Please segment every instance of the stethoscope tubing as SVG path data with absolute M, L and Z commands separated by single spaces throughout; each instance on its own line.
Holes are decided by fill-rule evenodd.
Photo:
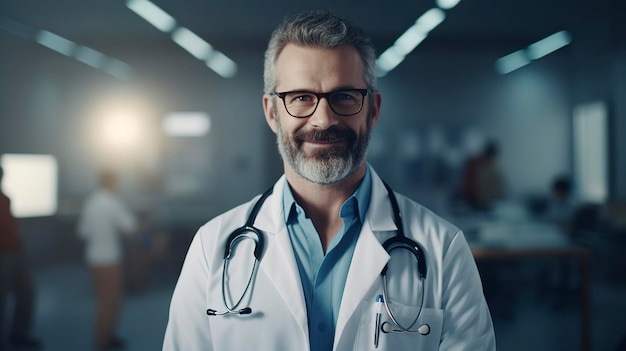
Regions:
M 239 309 L 240 305 L 251 290 L 258 270 L 260 260 L 265 247 L 264 237 L 261 231 L 254 226 L 255 220 L 264 202 L 274 189 L 270 187 L 256 202 L 244 226 L 236 229 L 230 234 L 226 242 L 221 283 L 222 297 L 223 303 L 226 310 L 222 311 L 207 309 L 207 315 L 214 316 L 232 314 L 249 314 L 253 311 L 248 307 Z M 412 329 L 418 321 L 423 309 L 425 292 L 424 285 L 427 269 L 423 250 L 419 244 L 404 235 L 402 216 L 394 193 L 387 183 L 383 182 L 388 194 L 394 214 L 394 220 L 398 229 L 395 236 L 386 240 L 382 245 L 390 255 L 392 251 L 398 248 L 407 250 L 415 256 L 422 287 L 421 302 L 417 315 L 410 325 L 406 327 L 400 324 L 392 312 L 389 303 L 387 283 L 387 264 L 380 273 L 383 281 L 383 300 L 385 308 L 391 320 L 397 329 L 390 329 L 383 328 L 383 332 L 416 333 L 427 335 L 430 330 L 429 325 L 423 325 L 416 329 Z M 227 303 L 225 278 L 229 262 L 232 257 L 234 245 L 245 239 L 252 239 L 255 243 L 254 255 L 255 259 L 254 264 L 246 286 L 240 298 L 231 306 Z M 423 332 L 425 326 L 428 332 Z
M 252 209 L 244 226 L 236 229 L 230 234 L 226 242 L 223 261 L 223 268 L 221 280 L 222 300 L 226 310 L 220 311 L 212 309 L 207 309 L 207 315 L 212 316 L 217 316 L 231 314 L 238 314 L 243 315 L 252 313 L 251 307 L 247 307 L 239 309 L 239 306 L 245 297 L 252 288 L 253 284 L 265 246 L 264 236 L 260 230 L 253 226 L 259 212 L 263 204 L 273 191 L 273 188 L 269 188 L 257 201 Z M 225 278 L 229 262 L 233 255 L 233 251 L 235 244 L 247 238 L 253 240 L 255 243 L 254 255 L 255 259 L 252 270 L 245 288 L 239 299 L 230 307 L 226 300 L 226 287 Z
M 391 320 L 397 329 L 386 330 L 382 329 L 384 333 L 392 332 L 403 333 L 401 332 L 412 333 L 419 333 L 424 335 L 422 326 L 414 330 L 412 329 L 420 318 L 424 304 L 425 287 L 424 286 L 427 270 L 424 252 L 420 245 L 413 240 L 405 236 L 402 219 L 402 215 L 397 200 L 393 191 L 389 185 L 383 181 L 385 187 L 394 213 L 394 222 L 396 223 L 397 233 L 394 237 L 387 239 L 383 244 L 383 246 L 390 256 L 393 250 L 398 249 L 404 249 L 413 254 L 417 262 L 417 268 L 421 282 L 422 291 L 420 307 L 416 316 L 408 327 L 403 326 L 396 318 L 392 312 L 389 303 L 387 283 L 387 271 L 388 265 L 386 265 L 381 272 L 383 283 L 383 302 L 386 310 Z
M 413 330 L 412 329 L 420 318 L 423 309 L 425 292 L 422 288 L 421 300 L 420 307 L 416 316 L 412 322 L 408 327 L 405 327 L 396 319 L 391 310 L 388 301 L 389 301 L 387 291 L 387 279 L 386 274 L 383 277 L 383 303 L 387 312 L 393 323 L 398 329 L 387 330 L 385 329 L 381 330 L 385 333 L 393 332 L 398 333 L 406 332 L 407 333 L 419 333 L 424 335 L 422 331 L 421 332 L 422 327 L 420 325 L 420 328 Z M 422 286 L 423 288 L 423 279 L 419 279 L 422 280 Z
M 255 259 L 251 274 L 250 275 L 248 281 L 244 290 L 237 302 L 232 305 L 232 307 L 228 306 L 226 297 L 226 293 L 225 274 L 222 274 L 222 280 L 221 284 L 222 296 L 224 306 L 228 312 L 233 313 L 240 313 L 240 310 L 238 310 L 239 305 L 240 305 L 250 289 L 251 289 L 252 283 L 256 275 L 258 268 L 259 264 L 259 260 Z M 224 260 L 224 264 L 223 266 L 224 272 L 227 270 L 228 262 L 230 260 Z

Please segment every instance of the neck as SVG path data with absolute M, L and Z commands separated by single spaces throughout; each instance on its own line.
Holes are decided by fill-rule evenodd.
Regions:
M 319 235 L 325 252 L 330 243 L 343 224 L 339 214 L 340 209 L 342 205 L 357 189 L 365 174 L 366 166 L 364 163 L 356 172 L 345 179 L 333 184 L 319 184 L 311 182 L 299 176 L 289 167 L 285 164 L 285 175 L 294 196 L 299 205 L 304 209 L 307 217 L 311 219 Z

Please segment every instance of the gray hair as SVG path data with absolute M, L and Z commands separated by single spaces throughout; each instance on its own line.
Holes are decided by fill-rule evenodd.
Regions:
M 345 19 L 329 11 L 322 10 L 302 13 L 290 18 L 286 18 L 279 27 L 273 31 L 265 54 L 264 75 L 264 93 L 272 93 L 277 86 L 276 65 L 277 58 L 287 44 L 294 44 L 307 47 L 332 49 L 344 46 L 352 46 L 356 48 L 365 66 L 364 79 L 369 88 L 376 89 L 376 82 L 375 51 L 370 39 L 361 28 L 356 26 Z

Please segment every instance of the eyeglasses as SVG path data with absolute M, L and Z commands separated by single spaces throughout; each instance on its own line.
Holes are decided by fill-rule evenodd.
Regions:
M 273 92 L 272 95 L 276 95 L 283 100 L 285 108 L 290 115 L 297 118 L 305 118 L 313 115 L 317 108 L 321 99 L 326 98 L 333 112 L 342 116 L 350 116 L 359 113 L 362 109 L 364 101 L 364 97 L 368 94 L 369 89 L 341 89 L 325 93 L 316 93 L 302 90 L 283 92 Z

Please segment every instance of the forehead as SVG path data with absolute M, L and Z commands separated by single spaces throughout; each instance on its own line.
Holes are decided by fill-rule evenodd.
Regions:
M 365 88 L 364 71 L 364 64 L 356 48 L 349 46 L 342 46 L 334 49 L 306 47 L 292 44 L 288 44 L 279 55 L 276 66 L 277 82 L 277 90 L 289 90 L 304 89 L 318 91 L 326 91 L 341 87 L 352 87 Z

